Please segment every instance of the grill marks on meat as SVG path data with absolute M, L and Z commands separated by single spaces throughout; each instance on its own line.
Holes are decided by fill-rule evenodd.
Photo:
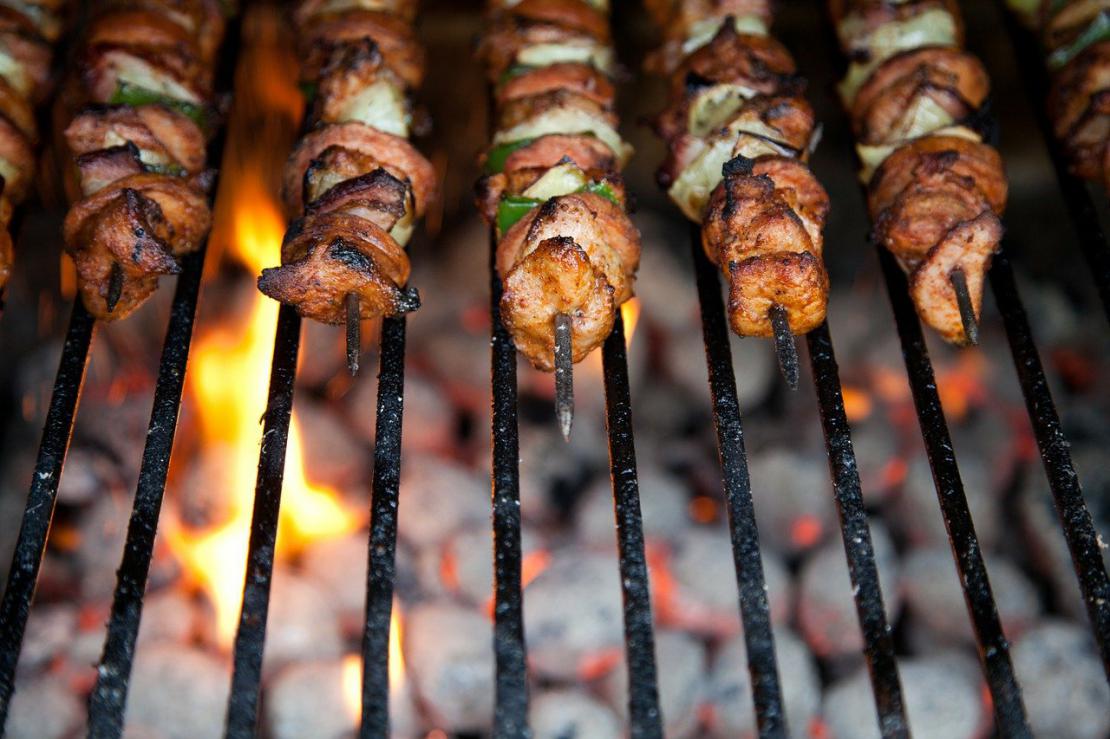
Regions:
M 573 362 L 581 361 L 611 334 L 619 306 L 631 297 L 640 257 L 640 237 L 626 211 L 627 197 L 619 169 L 626 145 L 612 138 L 618 125 L 614 104 L 608 15 L 584 0 L 524 0 L 509 7 L 495 6 L 489 29 L 479 48 L 494 88 L 498 132 L 535 130 L 516 141 L 494 139 L 508 148 L 495 159 L 496 145 L 485 161 L 489 173 L 477 183 L 478 206 L 489 223 L 504 224 L 498 213 L 508 200 L 529 209 L 497 236 L 496 267 L 504 287 L 499 316 L 518 348 L 539 370 L 554 371 L 555 319 L 559 313 L 571 317 Z M 597 125 L 607 130 L 606 136 L 595 134 Z
M 304 41 L 302 76 L 315 87 L 314 111 L 315 129 L 303 137 L 291 155 L 284 172 L 283 196 L 287 212 L 294 220 L 282 243 L 282 266 L 263 270 L 257 287 L 268 296 L 294 307 L 300 315 L 328 324 L 344 324 L 347 319 L 346 298 L 357 295 L 361 319 L 400 315 L 420 307 L 416 291 L 406 288 L 411 266 L 404 248 L 416 221 L 436 197 L 436 174 L 431 164 L 406 140 L 411 112 L 409 88 L 419 84 L 423 75 L 423 52 L 411 31 L 417 3 L 397 0 L 368 3 L 303 1 L 293 14 Z
M 39 139 L 33 107 L 43 100 L 48 91 L 53 43 L 61 30 L 61 2 L 9 2 L 0 7 L 0 53 L 5 59 L 0 71 L 0 291 L 4 288 L 10 276 L 14 257 L 9 229 L 13 210 L 28 194 L 35 171 L 35 152 Z
M 968 342 L 950 276 L 956 268 L 964 272 L 976 319 L 980 310 L 984 276 L 1003 234 L 1000 218 L 1006 205 L 1007 186 L 1001 157 L 964 123 L 973 120 L 989 94 L 989 79 L 978 59 L 959 48 L 963 27 L 957 7 L 949 0 L 914 0 L 905 4 L 876 0 L 833 0 L 832 9 L 843 49 L 859 69 L 869 70 L 865 78 L 842 87 L 864 167 L 875 240 L 891 252 L 908 274 L 911 296 L 921 319 L 948 341 L 959 345 Z
M 84 34 L 78 68 L 73 70 L 76 110 L 63 135 L 73 159 L 73 202 L 64 224 L 65 248 L 75 262 L 80 295 L 88 311 L 101 320 L 116 320 L 131 314 L 157 289 L 159 276 L 178 273 L 180 257 L 201 247 L 212 222 L 208 199 L 214 174 L 205 170 L 207 137 L 214 108 L 211 104 L 214 61 L 226 24 L 220 0 L 109 0 L 98 4 Z M 109 305 L 113 271 L 122 276 L 119 301 Z
M 695 0 L 652 2 L 654 17 L 666 29 L 670 40 L 661 53 L 664 68 L 672 69 L 671 103 L 656 121 L 656 131 L 668 145 L 669 155 L 657 174 L 660 183 L 688 216 L 702 224 L 702 244 L 709 259 L 720 268 L 728 283 L 730 324 L 738 335 L 769 337 L 774 333 L 769 314 L 774 304 L 784 307 L 791 332 L 802 335 L 823 323 L 827 310 L 828 278 L 821 256 L 822 233 L 829 207 L 828 196 L 805 164 L 816 129 L 813 111 L 802 95 L 805 83 L 797 76 L 793 59 L 784 46 L 764 33 L 742 32 L 740 28 L 765 28 L 771 20 L 767 3 Z M 715 27 L 715 34 L 706 42 L 697 35 Z M 687 49 L 685 58 L 673 59 L 675 47 Z M 672 36 L 671 26 L 685 28 L 684 34 Z

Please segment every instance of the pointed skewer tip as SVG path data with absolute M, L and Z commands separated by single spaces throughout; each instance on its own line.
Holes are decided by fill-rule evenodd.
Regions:
M 961 321 L 965 336 L 969 345 L 976 346 L 979 342 L 979 328 L 965 274 L 961 267 L 957 267 L 950 272 L 949 279 L 955 293 Z
M 781 305 L 776 303 L 769 309 L 769 316 L 774 335 L 775 346 L 781 373 L 791 390 L 797 390 L 799 385 L 799 362 L 796 343 L 794 336 L 790 329 L 786 309 Z
M 572 342 L 573 337 L 571 319 L 568 314 L 558 313 L 554 321 L 555 345 L 554 353 L 556 392 L 556 414 L 564 440 L 569 441 L 573 421 L 574 409 Z
M 346 293 L 345 301 L 346 307 L 346 335 L 347 365 L 351 376 L 356 376 L 359 369 L 359 360 L 361 340 L 361 321 L 359 299 L 356 293 Z

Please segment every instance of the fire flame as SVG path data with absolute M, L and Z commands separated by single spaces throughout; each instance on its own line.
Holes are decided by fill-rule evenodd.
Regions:
M 390 695 L 395 696 L 403 689 L 406 671 L 402 647 L 402 624 L 399 605 L 395 600 L 391 614 L 388 651 Z M 349 654 L 344 659 L 342 665 L 342 689 L 345 706 L 350 716 L 357 722 L 361 716 L 362 698 L 362 660 L 360 654 Z
M 259 420 L 265 411 L 278 304 L 255 291 L 248 310 L 204 331 L 196 341 L 187 390 L 196 405 L 201 445 L 230 448 L 230 462 L 220 483 L 229 499 L 227 520 L 207 530 L 194 530 L 167 519 L 167 539 L 193 581 L 210 597 L 216 612 L 218 642 L 226 648 L 232 643 L 238 622 L 244 579 L 261 431 Z M 282 39 L 280 18 L 272 7 L 257 6 L 244 22 L 244 49 L 237 77 L 237 96 L 230 127 L 212 241 L 217 254 L 225 250 L 253 276 L 265 266 L 277 263 L 286 223 L 277 199 L 274 174 L 284 159 L 274 153 L 290 150 L 304 103 L 296 87 L 296 61 Z M 305 470 L 299 425 L 294 415 L 289 431 L 277 554 L 296 552 L 316 539 L 343 536 L 361 525 L 360 517 L 344 508 L 336 492 L 310 481 Z

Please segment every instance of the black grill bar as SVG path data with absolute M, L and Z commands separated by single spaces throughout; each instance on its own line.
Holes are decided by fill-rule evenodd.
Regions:
M 1064 202 L 1092 276 L 1108 320 L 1110 320 L 1110 251 L 1087 184 L 1071 173 L 1065 153 L 1055 135 L 1047 109 L 1047 99 L 1050 85 L 1042 48 L 1031 32 L 1024 28 L 1009 9 L 1000 7 L 1011 39 L 1021 77 L 1029 82 L 1024 86 L 1053 165 Z
M 630 734 L 633 739 L 663 739 L 662 718 L 659 704 L 649 581 L 646 560 L 632 422 L 631 404 L 623 317 L 618 310 L 613 330 L 602 347 L 607 428 L 624 614 L 625 647 L 629 681 L 629 704 Z
M 943 412 L 922 328 L 909 295 L 906 277 L 891 254 L 877 245 L 888 292 L 896 322 L 915 406 L 942 513 L 971 620 L 982 665 L 992 698 L 998 730 L 1003 737 L 1031 737 L 1022 700 L 982 556 L 982 550 L 975 532 L 948 427 Z
M 787 730 L 764 575 L 743 435 L 743 429 L 729 342 L 729 336 L 717 272 L 702 252 L 700 228 L 695 224 L 691 228 L 691 242 L 699 297 L 714 422 L 718 439 L 718 448 L 739 596 L 739 604 L 760 737 L 787 737 Z
M 152 409 L 125 546 L 119 570 L 106 639 L 89 708 L 89 736 L 98 739 L 122 736 L 130 676 L 145 592 L 176 431 L 204 263 L 205 248 L 183 258 L 182 272 L 178 278 L 162 352 Z
M 258 716 L 263 654 L 289 427 L 293 402 L 297 357 L 300 340 L 301 319 L 291 306 L 281 305 L 278 317 L 252 516 L 241 614 L 233 650 L 233 670 L 224 735 L 229 739 L 249 739 L 255 736 Z
M 0 609 L 0 731 L 6 720 L 14 687 L 15 673 L 22 647 L 23 637 L 54 512 L 61 474 L 72 433 L 75 415 L 84 379 L 95 320 L 87 311 L 78 297 L 74 303 L 54 385 L 27 500 Z
M 1008 257 L 1003 253 L 996 256 L 989 274 L 997 305 L 1002 316 L 1024 398 L 1058 513 L 1105 670 L 1110 679 L 1110 586 L 1097 534 L 1084 500 L 1080 482 L 1073 465 L 1069 449 L 1034 340 Z
M 494 549 L 494 648 L 496 664 L 494 735 L 497 739 L 524 739 L 529 736 L 528 721 L 528 693 L 523 614 L 521 526 L 519 480 L 519 435 L 517 397 L 516 350 L 513 341 L 501 322 L 499 306 L 502 294 L 502 286 L 495 267 L 496 235 L 491 232 L 490 247 L 492 439 L 492 494 Z
M 880 732 L 884 738 L 909 738 L 909 730 L 890 626 L 887 620 L 861 487 L 860 478 L 844 405 L 838 368 L 828 325 L 826 321 L 807 335 L 807 343 L 834 488 L 834 493 L 856 606 L 864 641 L 864 648 L 876 703 Z
M 366 611 L 362 648 L 363 667 L 362 708 L 360 736 L 365 739 L 389 737 L 389 644 L 394 583 L 402 432 L 406 329 L 406 320 L 403 314 L 399 317 L 383 318 L 381 332 L 374 465 L 371 501 Z

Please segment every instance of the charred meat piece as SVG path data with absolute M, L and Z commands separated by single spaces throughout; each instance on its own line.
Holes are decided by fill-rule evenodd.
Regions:
M 687 57 L 672 75 L 672 100 L 684 97 L 691 87 L 700 88 L 723 84 L 730 84 L 747 88 L 751 94 L 778 94 L 786 90 L 796 91 L 800 84 L 793 59 L 785 47 L 771 37 L 738 33 L 733 26 L 725 25 L 710 42 Z
M 827 302 L 828 278 L 821 260 L 822 233 L 829 207 L 827 194 L 805 165 L 791 158 L 766 157 L 753 161 L 740 158 L 727 163 L 723 181 L 713 193 L 703 227 L 703 245 L 710 260 L 721 268 L 729 282 L 729 313 L 731 326 L 740 336 L 773 336 L 769 312 L 774 303 L 785 308 L 792 333 L 805 334 L 824 321 Z
M 188 117 L 178 112 L 159 105 L 147 105 L 136 107 L 121 105 L 87 107 L 73 119 L 65 131 L 66 144 L 75 157 L 103 149 L 131 143 L 138 149 L 142 162 L 154 171 L 173 173 L 180 169 L 182 173 L 196 173 L 204 169 L 206 158 L 205 139 L 199 127 Z
M 989 77 L 977 57 L 957 49 L 941 47 L 926 47 L 902 53 L 887 60 L 874 71 L 857 93 L 851 109 L 853 126 L 858 142 L 865 144 L 897 143 L 966 119 L 981 107 L 989 92 Z
M 326 123 L 360 122 L 384 132 L 402 137 L 408 137 L 412 113 L 404 89 L 404 82 L 385 65 L 384 58 L 372 40 L 366 38 L 357 42 L 336 47 L 320 74 L 316 86 L 314 120 Z
M 81 190 L 84 196 L 89 196 L 108 186 L 117 180 L 144 172 L 138 148 L 130 142 L 125 145 L 96 150 L 77 156 L 75 160 L 79 175 Z
M 984 278 L 1002 237 L 1003 228 L 996 214 L 986 211 L 976 217 L 958 224 L 948 231 L 909 275 L 910 293 L 920 318 L 950 343 L 966 344 L 969 340 L 965 333 L 951 278 L 953 270 L 960 269 L 964 273 L 976 320 L 980 316 Z
M 590 65 L 604 72 L 610 72 L 613 64 L 607 20 L 602 14 L 581 0 L 524 0 L 498 16 L 480 44 L 479 54 L 485 62 L 490 82 L 499 83 L 519 70 L 546 66 L 558 62 L 576 62 Z
M 110 197 L 97 197 L 97 207 L 84 209 L 79 218 L 74 217 L 74 210 L 66 219 L 64 230 L 66 251 L 74 258 L 82 300 L 90 313 L 101 319 L 116 319 L 126 317 L 153 293 L 161 275 L 176 274 L 180 269 L 169 241 L 173 229 L 158 202 L 131 188 L 113 188 Z M 122 285 L 118 296 L 112 296 L 112 271 L 118 269 L 122 274 Z
M 1048 103 L 1055 133 L 1067 152 L 1073 171 L 1082 178 L 1095 179 L 1106 176 L 1103 165 L 1110 140 L 1110 41 L 1103 41 L 1090 46 L 1069 62 L 1056 74 L 1052 82 Z
M 538 369 L 551 372 L 555 369 L 553 361 L 555 344 L 554 319 L 560 313 L 570 316 L 572 329 L 572 361 L 579 362 L 604 341 L 612 331 L 617 303 L 613 300 L 613 289 L 592 265 L 586 252 L 569 237 L 554 237 L 541 242 L 519 260 L 508 274 L 502 276 L 504 290 L 500 305 L 501 320 L 513 338 L 516 347 Z
M 379 131 L 361 123 L 328 124 L 306 135 L 294 150 L 286 167 L 283 183 L 283 195 L 288 212 L 294 214 L 301 212 L 305 200 L 303 190 L 306 174 L 312 164 L 328 147 L 338 147 L 363 156 L 374 163 L 357 174 L 362 174 L 380 166 L 395 176 L 409 183 L 415 196 L 416 216 L 422 216 L 429 203 L 434 199 L 436 187 L 435 171 L 429 162 L 405 139 Z
M 601 343 L 612 328 L 615 307 L 630 298 L 640 255 L 639 235 L 622 208 L 604 197 L 589 193 L 579 193 L 552 198 L 526 215 L 504 234 L 497 248 L 497 268 L 505 286 L 500 313 L 519 350 L 540 370 L 553 370 L 554 316 L 560 312 L 571 316 L 575 362 Z
M 988 145 L 956 136 L 934 135 L 917 139 L 897 149 L 880 166 L 870 182 L 868 200 L 872 217 L 878 219 L 884 210 L 892 205 L 899 195 L 920 178 L 945 173 L 951 175 L 952 181 L 980 195 L 984 201 L 995 213 L 1001 214 L 1005 208 L 1007 185 L 1001 159 L 997 151 Z
M 342 13 L 314 16 L 298 28 L 299 35 L 304 40 L 302 76 L 307 80 L 316 80 L 334 53 L 335 48 L 370 39 L 380 52 L 386 66 L 410 88 L 418 87 L 424 75 L 424 54 L 410 25 L 402 18 L 385 13 L 361 10 L 350 10 Z
M 612 83 L 602 72 L 587 64 L 567 62 L 540 67 L 515 75 L 498 86 L 495 94 L 498 106 L 504 106 L 515 101 L 555 92 L 574 94 L 586 98 L 607 109 L 612 108 L 616 96 Z
M 264 269 L 257 285 L 262 292 L 278 301 L 294 306 L 300 315 L 325 323 L 339 325 L 346 321 L 346 295 L 357 294 L 362 319 L 396 315 L 418 309 L 419 301 L 415 293 L 404 288 L 409 276 L 410 264 L 406 253 L 387 232 L 367 219 L 335 211 L 306 217 L 289 229 L 282 247 L 282 267 Z

